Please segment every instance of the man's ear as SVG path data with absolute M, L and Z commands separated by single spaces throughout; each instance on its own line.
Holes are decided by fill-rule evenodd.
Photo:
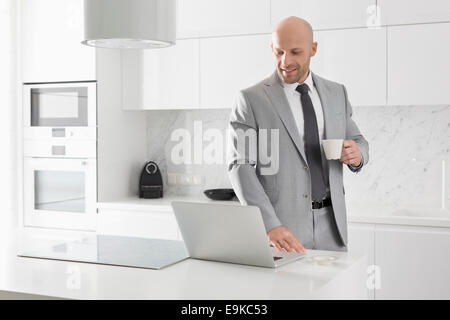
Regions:
M 313 55 L 314 57 L 317 51 L 317 47 L 318 43 L 317 42 L 313 42 L 312 44 L 311 53 L 311 58 Z

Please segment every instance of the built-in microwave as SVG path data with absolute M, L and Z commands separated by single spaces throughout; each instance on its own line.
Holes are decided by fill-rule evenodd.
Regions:
M 23 86 L 23 117 L 24 139 L 47 139 L 51 138 L 88 139 L 96 139 L 96 125 L 97 121 L 96 116 L 97 111 L 96 104 L 96 81 L 85 81 L 83 82 L 65 82 L 43 83 L 25 83 Z

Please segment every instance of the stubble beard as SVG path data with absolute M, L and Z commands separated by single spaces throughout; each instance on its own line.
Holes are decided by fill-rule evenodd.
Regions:
M 295 77 L 291 80 L 288 79 L 290 78 L 285 78 L 283 75 L 282 70 L 279 68 L 277 68 L 278 73 L 280 77 L 281 78 L 282 78 L 285 83 L 290 84 L 296 83 L 299 82 L 302 77 L 307 73 L 309 69 L 307 63 L 305 66 L 301 68 L 299 66 L 295 67 L 297 68 L 297 73 Z

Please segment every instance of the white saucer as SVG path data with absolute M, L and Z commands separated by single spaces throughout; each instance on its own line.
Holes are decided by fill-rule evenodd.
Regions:
M 318 264 L 323 265 L 332 264 L 336 259 L 337 261 L 337 257 L 333 256 L 323 255 L 316 255 L 308 257 L 308 261 L 317 263 Z

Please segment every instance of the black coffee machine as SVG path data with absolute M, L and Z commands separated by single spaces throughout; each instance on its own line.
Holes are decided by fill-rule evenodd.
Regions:
M 139 197 L 148 199 L 153 198 L 159 198 L 163 197 L 163 186 L 161 173 L 156 163 L 152 161 L 148 161 L 145 165 L 141 172 L 139 184 Z

